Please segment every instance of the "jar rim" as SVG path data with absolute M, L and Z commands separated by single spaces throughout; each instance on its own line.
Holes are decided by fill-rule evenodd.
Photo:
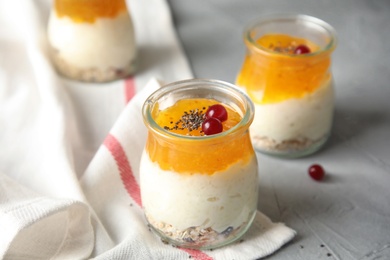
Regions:
M 164 85 L 160 88 L 152 93 L 145 101 L 142 107 L 142 113 L 144 122 L 147 128 L 160 135 L 167 137 L 195 141 L 193 140 L 201 141 L 219 139 L 236 132 L 240 132 L 240 130 L 247 130 L 252 122 L 254 117 L 254 105 L 249 96 L 236 86 L 230 83 L 221 80 L 196 78 L 177 81 Z M 242 102 L 244 109 L 242 112 L 242 120 L 233 127 L 220 133 L 212 135 L 196 136 L 190 136 L 174 133 L 165 129 L 156 123 L 152 115 L 152 111 L 157 101 L 161 98 L 174 92 L 179 92 L 194 89 L 206 90 L 204 91 L 210 90 L 211 86 L 214 91 L 218 91 L 222 93 L 228 93 L 241 102 Z M 213 97 L 204 97 L 213 99 Z
M 272 14 L 266 15 L 261 18 L 256 20 L 247 26 L 244 30 L 244 40 L 248 47 L 253 47 L 256 51 L 267 54 L 287 57 L 302 58 L 306 58 L 320 55 L 326 53 L 332 52 L 336 48 L 337 42 L 337 38 L 335 29 L 331 25 L 324 21 L 318 18 L 309 15 L 301 14 L 297 14 L 282 13 L 278 14 Z M 324 29 L 328 33 L 330 40 L 324 47 L 314 52 L 297 55 L 296 54 L 282 53 L 273 51 L 258 44 L 255 39 L 251 36 L 251 32 L 257 27 L 264 24 L 270 23 L 277 21 L 282 21 L 301 22 L 310 23 L 320 27 Z

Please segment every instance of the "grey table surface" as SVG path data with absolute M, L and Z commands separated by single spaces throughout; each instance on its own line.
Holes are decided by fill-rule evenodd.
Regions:
M 331 138 L 321 151 L 313 155 L 299 159 L 280 159 L 258 154 L 260 173 L 260 190 L 258 208 L 274 221 L 283 222 L 298 232 L 294 240 L 266 259 L 390 259 L 390 0 L 384 0 L 275 0 L 271 1 L 255 0 L 236 1 L 232 0 L 169 0 L 179 38 L 196 77 L 219 79 L 233 83 L 242 63 L 245 51 L 242 35 L 245 26 L 263 15 L 273 13 L 282 13 L 305 14 L 317 17 L 331 24 L 338 33 L 338 46 L 333 55 L 333 72 L 336 84 L 336 99 L 334 125 Z M 308 178 L 307 169 L 312 163 L 319 163 L 326 169 L 327 175 L 326 179 L 319 183 Z

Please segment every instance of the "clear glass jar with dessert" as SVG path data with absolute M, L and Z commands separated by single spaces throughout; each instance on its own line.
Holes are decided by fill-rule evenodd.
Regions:
M 127 8 L 125 0 L 87 0 L 83 1 L 77 0 L 54 0 L 48 26 L 48 39 L 51 51 L 51 56 L 54 64 L 59 72 L 66 77 L 77 80 L 89 82 L 106 82 L 125 77 L 134 72 L 137 52 L 133 23 L 129 12 Z
M 140 183 L 142 202 L 146 218 L 151 228 L 165 241 L 177 246 L 198 249 L 210 249 L 226 245 L 236 240 L 246 232 L 253 220 L 257 208 L 258 188 L 258 168 L 256 156 L 249 136 L 249 127 L 253 119 L 253 104 L 247 95 L 233 85 L 222 81 L 194 79 L 171 83 L 154 92 L 146 101 L 143 107 L 143 117 L 148 130 L 148 136 L 140 166 Z
M 245 59 L 236 80 L 236 85 L 244 88 L 255 105 L 255 117 L 251 129 L 252 141 L 256 150 L 268 154 L 284 157 L 299 157 L 313 153 L 321 148 L 330 136 L 333 118 L 334 102 L 334 94 L 333 79 L 331 71 L 331 55 L 336 46 L 335 31 L 329 24 L 316 18 L 304 15 L 290 16 L 289 15 L 268 17 L 258 21 L 245 30 L 244 37 L 247 51 Z

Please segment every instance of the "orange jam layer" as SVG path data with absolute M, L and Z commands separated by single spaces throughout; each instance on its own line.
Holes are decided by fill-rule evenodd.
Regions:
M 154 132 L 149 132 L 146 146 L 146 150 L 152 162 L 158 163 L 161 169 L 174 171 L 183 174 L 192 174 L 197 173 L 210 175 L 227 169 L 231 165 L 240 161 L 247 163 L 253 154 L 253 150 L 248 131 L 237 131 L 227 136 L 205 139 L 201 137 L 197 138 L 187 138 L 183 136 L 188 135 L 188 130 L 166 130 L 182 135 L 183 138 L 171 136 L 160 135 Z M 185 111 L 196 110 L 206 112 L 207 108 L 212 105 L 218 103 L 217 101 L 208 99 L 184 99 L 179 101 L 174 105 L 163 110 L 156 109 L 152 112 L 152 116 L 159 126 L 163 127 L 172 125 L 181 118 Z M 239 123 L 242 117 L 233 108 L 224 105 L 228 112 L 228 119 L 223 124 L 224 132 Z M 189 132 L 194 136 L 202 136 L 200 129 Z
M 75 22 L 83 23 L 82 22 L 94 23 L 97 18 L 113 18 L 117 16 L 120 12 L 127 10 L 125 0 L 55 0 L 55 9 L 58 17 L 68 16 Z
M 281 102 L 293 98 L 301 98 L 319 88 L 322 84 L 330 79 L 330 74 L 329 70 L 330 64 L 330 54 L 325 52 L 311 55 L 302 55 L 284 54 L 276 51 L 276 47 L 285 49 L 303 44 L 309 47 L 312 53 L 320 50 L 319 46 L 305 39 L 293 37 L 288 35 L 278 34 L 267 34 L 258 39 L 255 43 L 270 51 L 259 50 L 255 50 L 250 46 L 241 70 L 237 77 L 236 84 L 245 88 L 248 94 L 255 103 L 264 104 Z

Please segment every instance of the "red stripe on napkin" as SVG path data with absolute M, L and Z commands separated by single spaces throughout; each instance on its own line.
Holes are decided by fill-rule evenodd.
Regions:
M 142 204 L 140 192 L 140 188 L 133 174 L 129 161 L 121 144 L 113 135 L 109 134 L 105 139 L 104 144 L 110 152 L 114 158 L 116 162 L 118 169 L 120 173 L 121 179 L 128 193 L 137 204 L 142 208 Z M 179 248 L 190 255 L 192 259 L 199 260 L 211 260 L 214 259 L 201 251 L 195 250 L 193 249 Z
M 128 193 L 137 204 L 142 208 L 142 204 L 140 192 L 140 188 L 134 176 L 129 162 L 123 148 L 117 139 L 113 135 L 109 134 L 105 139 L 104 144 L 111 153 L 115 160 L 123 183 Z
M 132 98 L 135 94 L 136 91 L 135 86 L 135 81 L 133 77 L 130 77 L 125 80 L 124 90 L 125 94 L 125 100 L 127 104 Z
M 179 248 L 182 250 L 186 252 L 191 255 L 191 258 L 198 260 L 212 260 L 214 259 L 201 251 L 193 249 L 183 248 Z

